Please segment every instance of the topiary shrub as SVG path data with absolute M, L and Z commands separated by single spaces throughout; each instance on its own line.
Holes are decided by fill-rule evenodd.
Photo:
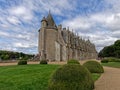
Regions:
M 69 61 L 68 59 L 67 64 L 80 64 L 78 60 L 72 59 L 70 60 Z
M 40 64 L 47 64 L 47 61 L 46 60 L 42 60 L 41 59 Z
M 66 65 L 64 65 L 56 70 L 53 74 L 49 82 L 48 86 L 48 90 L 93 90 L 94 86 L 94 81 L 92 79 L 91 73 L 84 67 L 80 65 L 70 64 L 72 65 L 68 64 Z
M 18 63 L 18 65 L 26 65 L 27 63 L 27 61 L 25 60 L 20 60 Z
M 82 65 L 87 68 L 91 73 L 103 73 L 104 71 L 103 67 L 102 66 L 99 62 L 95 61 L 88 61 Z
M 108 59 L 105 59 L 101 60 L 101 63 L 108 63 L 110 61 Z

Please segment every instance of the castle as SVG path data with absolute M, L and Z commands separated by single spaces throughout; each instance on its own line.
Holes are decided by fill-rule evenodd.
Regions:
M 71 31 L 70 31 L 68 27 L 68 29 L 64 28 L 62 28 L 62 25 L 58 25 L 58 26 L 56 25 L 54 20 L 50 12 L 49 13 L 47 17 L 43 17 L 43 19 L 41 21 L 41 27 L 38 32 L 39 32 L 38 47 L 39 54 L 40 56 L 40 60 L 58 61 L 65 61 L 71 59 L 83 60 L 86 59 L 96 59 L 97 57 L 97 52 L 95 48 L 95 45 L 90 42 L 89 40 L 85 40 L 81 38 L 77 35 L 76 35 Z

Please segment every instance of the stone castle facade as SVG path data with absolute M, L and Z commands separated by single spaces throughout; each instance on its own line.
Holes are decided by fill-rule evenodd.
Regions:
M 96 59 L 97 57 L 97 52 L 95 48 L 95 45 L 93 44 L 88 40 L 87 41 L 82 39 L 77 35 L 76 35 L 68 29 L 64 28 L 62 28 L 62 25 L 58 25 L 58 26 L 56 25 L 53 18 L 51 14 L 49 13 L 47 17 L 43 17 L 43 19 L 41 21 L 41 28 L 39 30 L 39 36 L 38 49 L 40 58 L 41 60 L 45 59 L 43 60 L 56 61 L 65 61 L 71 59 L 83 60 L 86 59 Z

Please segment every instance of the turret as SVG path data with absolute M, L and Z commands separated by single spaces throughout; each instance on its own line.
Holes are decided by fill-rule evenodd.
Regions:
M 47 26 L 47 21 L 45 17 L 43 17 L 43 19 L 41 21 L 41 27 L 43 28 Z

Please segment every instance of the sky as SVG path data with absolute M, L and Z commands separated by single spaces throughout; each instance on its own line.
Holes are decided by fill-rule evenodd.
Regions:
M 90 39 L 91 42 L 94 43 L 98 52 L 104 47 L 113 44 L 116 40 L 120 39 L 120 0 L 0 0 L 0 50 L 8 50 L 13 51 L 22 52 L 30 54 L 37 54 L 38 52 L 38 31 L 40 28 L 41 24 L 41 20 L 43 17 L 48 15 L 50 9 L 50 11 L 57 25 L 62 24 L 62 26 L 67 28 L 69 27 L 73 32 L 78 34 L 81 37 L 85 39 Z

